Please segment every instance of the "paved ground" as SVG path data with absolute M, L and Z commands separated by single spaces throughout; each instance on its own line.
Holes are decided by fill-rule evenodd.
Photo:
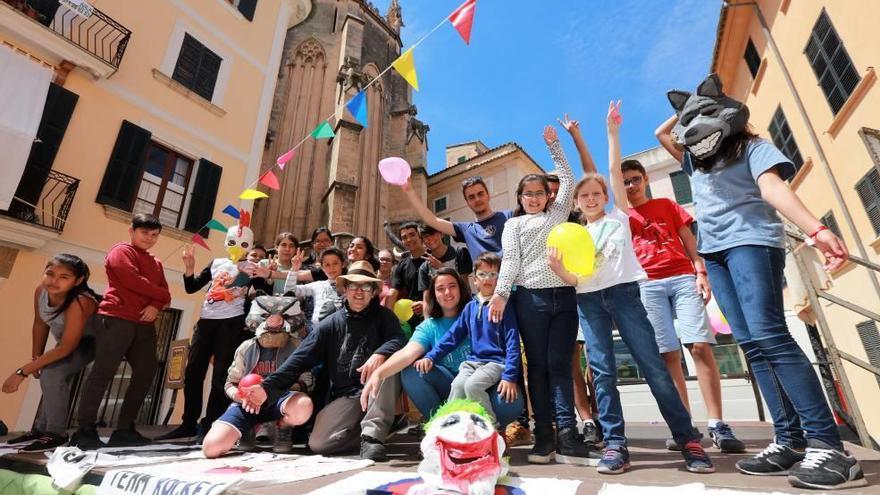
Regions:
M 527 447 L 513 447 L 511 454 L 511 474 L 527 477 L 551 477 L 582 480 L 577 495 L 596 494 L 605 482 L 635 485 L 673 486 L 700 481 L 710 487 L 757 491 L 775 491 L 789 493 L 803 493 L 807 491 L 791 489 L 784 477 L 755 477 L 738 474 L 734 467 L 735 462 L 744 456 L 758 452 L 766 446 L 772 433 L 770 426 L 763 423 L 742 422 L 733 425 L 739 437 L 746 442 L 750 454 L 730 455 L 720 454 L 712 448 L 707 449 L 717 466 L 717 472 L 710 475 L 691 474 L 685 470 L 679 453 L 666 451 L 663 445 L 667 432 L 665 426 L 643 423 L 628 424 L 633 468 L 626 473 L 618 476 L 599 475 L 594 468 L 556 464 L 547 466 L 530 465 L 526 461 Z M 419 462 L 417 438 L 409 435 L 398 435 L 393 438 L 394 444 L 389 446 L 390 462 L 374 465 L 369 470 L 415 471 Z M 852 495 L 880 495 L 880 452 L 846 444 L 848 448 L 859 458 L 870 485 L 840 492 Z M 314 489 L 351 476 L 350 472 L 282 485 L 264 486 L 236 492 L 239 495 L 295 494 L 306 493 Z M 0 460 L 0 467 L 22 471 L 43 471 L 44 458 L 33 454 L 28 456 L 15 456 L 15 461 L 7 458 Z M 85 481 L 99 484 L 100 472 Z M 159 430 L 144 429 L 147 434 L 159 434 Z M 704 431 L 704 425 L 698 425 Z

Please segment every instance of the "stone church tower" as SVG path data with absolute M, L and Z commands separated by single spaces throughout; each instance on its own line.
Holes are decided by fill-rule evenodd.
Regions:
M 352 235 L 366 235 L 379 247 L 391 244 L 383 231 L 383 222 L 397 224 L 404 220 L 417 218 L 398 188 L 385 183 L 378 174 L 377 164 L 383 157 L 398 156 L 405 158 L 413 168 L 413 185 L 423 199 L 426 194 L 426 159 L 428 126 L 415 118 L 416 108 L 411 102 L 411 88 L 392 68 L 367 89 L 368 125 L 365 129 L 344 107 L 345 103 L 401 54 L 400 28 L 403 24 L 402 9 L 396 0 L 392 0 L 385 17 L 367 0 L 314 0 L 310 15 L 305 21 L 288 31 L 276 89 L 262 166 L 263 171 L 271 168 L 276 158 L 296 144 L 329 115 L 335 114 L 332 124 L 336 136 L 328 140 L 306 139 L 283 171 L 275 170 L 281 184 L 281 191 L 267 191 L 271 197 L 257 201 L 254 210 L 254 229 L 257 240 L 270 245 L 277 233 L 288 230 L 305 242 L 314 228 L 327 225 L 339 237 L 336 244 L 345 245 Z

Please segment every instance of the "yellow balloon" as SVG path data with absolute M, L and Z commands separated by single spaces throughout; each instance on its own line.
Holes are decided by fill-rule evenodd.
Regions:
M 406 322 L 411 319 L 414 313 L 412 307 L 413 301 L 409 299 L 401 299 L 396 301 L 393 307 L 393 312 L 398 318 L 400 322 Z
M 229 259 L 234 263 L 238 262 L 246 252 L 246 250 L 239 246 L 230 246 L 225 249 L 229 256 Z
M 595 247 L 592 237 L 584 226 L 569 221 L 555 226 L 548 235 L 547 246 L 556 249 L 562 256 L 563 265 L 566 270 L 577 275 L 586 276 L 593 273 L 595 262 Z

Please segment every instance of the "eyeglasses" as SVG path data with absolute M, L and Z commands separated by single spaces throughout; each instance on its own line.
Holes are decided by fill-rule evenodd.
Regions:
M 636 186 L 642 183 L 643 177 L 641 176 L 635 176 L 630 178 L 623 181 L 624 186 L 628 188 L 631 184 L 632 185 Z
M 370 283 L 363 283 L 359 284 L 355 283 L 349 283 L 346 287 L 346 291 L 357 292 L 372 293 L 374 289 L 374 285 Z
M 520 196 L 530 199 L 538 199 L 545 198 L 548 194 L 544 191 L 531 191 L 527 192 L 523 192 Z
M 477 278 L 485 280 L 490 279 L 497 279 L 500 273 L 496 272 L 477 271 L 475 275 Z

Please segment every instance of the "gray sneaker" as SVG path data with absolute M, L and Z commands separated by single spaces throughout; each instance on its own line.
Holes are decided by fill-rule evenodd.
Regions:
M 279 427 L 277 430 L 277 434 L 272 450 L 274 453 L 285 454 L 291 453 L 293 449 L 292 442 L 292 427 Z
M 255 430 L 249 429 L 248 431 L 244 432 L 239 440 L 237 445 L 237 449 L 244 452 L 252 452 L 256 450 Z
M 864 486 L 868 484 L 857 460 L 846 451 L 829 448 L 822 442 L 810 440 L 804 459 L 789 472 L 788 481 L 793 487 L 820 489 L 826 490 Z
M 804 453 L 796 451 L 787 446 L 772 443 L 763 450 L 763 451 L 752 457 L 739 460 L 736 464 L 736 468 L 741 472 L 745 474 L 760 476 L 776 476 L 787 475 L 792 467 L 804 459 Z

